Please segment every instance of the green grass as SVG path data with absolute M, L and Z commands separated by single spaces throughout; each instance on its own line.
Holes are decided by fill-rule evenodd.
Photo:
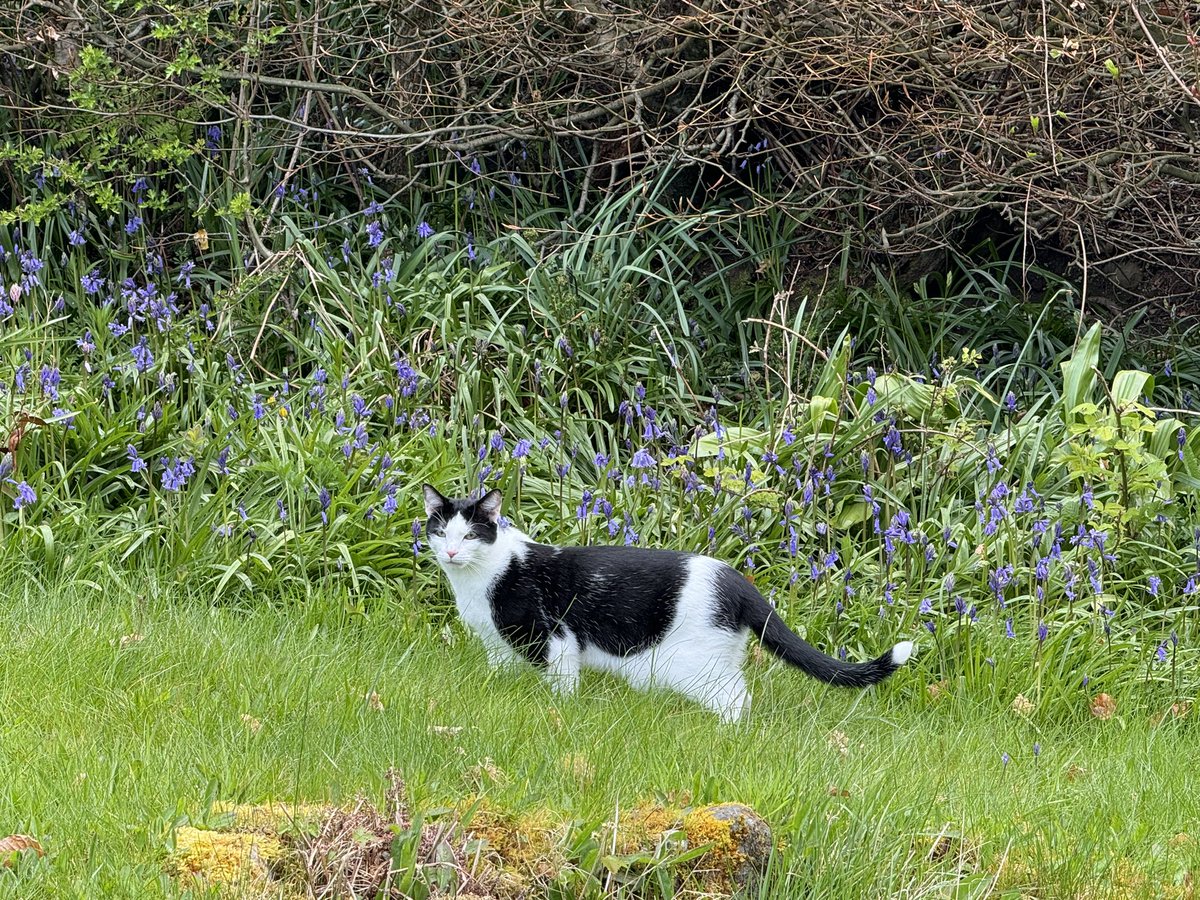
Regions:
M 674 695 L 633 693 L 613 680 L 592 676 L 574 698 L 554 699 L 531 671 L 488 672 L 478 648 L 427 599 L 399 594 L 376 604 L 369 616 L 346 616 L 330 598 L 241 609 L 212 606 L 180 589 L 130 575 L 125 584 L 48 586 L 9 580 L 0 605 L 6 626 L 0 639 L 0 828 L 37 835 L 48 851 L 46 859 L 0 875 L 0 897 L 140 897 L 174 894 L 160 867 L 171 823 L 184 816 L 202 820 L 210 801 L 344 800 L 361 791 L 380 799 L 388 765 L 404 773 L 417 807 L 431 809 L 482 791 L 491 802 L 521 811 L 544 807 L 568 820 L 600 822 L 642 800 L 688 791 L 695 802 L 734 800 L 755 805 L 784 841 L 769 897 L 1020 896 L 992 886 L 1027 887 L 1029 896 L 1155 896 L 1200 860 L 1195 846 L 1168 847 L 1174 835 L 1199 828 L 1200 792 L 1194 765 L 1200 743 L 1188 720 L 1151 728 L 1146 709 L 1130 707 L 1105 723 L 1081 714 L 1071 721 L 1044 722 L 1012 713 L 1008 696 L 929 696 L 919 660 L 876 692 L 857 694 L 828 689 L 768 660 L 753 666 L 755 705 L 748 723 L 733 729 Z M 955 838 L 947 858 L 930 862 L 928 850 L 943 832 Z M 574 753 L 586 759 L 593 776 L 582 781 L 563 762 Z M 833 731 L 846 735 L 845 755 L 830 744 Z M 365 699 L 375 690 L 386 708 L 376 712 Z M 457 735 L 433 734 L 434 725 L 462 727 Z M 481 774 L 479 765 L 489 760 L 498 777 Z M 254 733 L 241 716 L 262 722 Z

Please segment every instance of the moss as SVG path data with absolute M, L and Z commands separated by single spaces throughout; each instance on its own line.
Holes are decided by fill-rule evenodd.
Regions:
M 615 846 L 617 853 L 624 855 L 652 849 L 659 845 L 668 834 L 681 829 L 685 813 L 681 808 L 649 803 L 644 803 L 633 808 L 615 823 L 615 842 L 611 833 L 601 843 L 606 846 Z
M 186 826 L 178 829 L 175 835 L 175 850 L 168 859 L 166 867 L 170 873 L 180 877 L 194 877 L 209 883 L 222 884 L 237 884 L 250 887 L 270 888 L 271 868 L 283 858 L 286 850 L 277 838 L 259 833 L 210 831 Z
M 704 890 L 726 892 L 745 887 L 761 874 L 773 849 L 773 842 L 769 826 L 749 807 L 738 804 L 715 804 L 690 811 L 684 818 L 682 825 L 690 847 L 708 846 L 708 850 L 698 861 L 693 877 Z
M 475 800 L 460 807 L 463 812 L 475 806 L 463 829 L 469 837 L 483 841 L 485 851 L 496 857 L 503 874 L 510 876 L 507 880 L 525 883 L 552 879 L 565 865 L 555 824 L 545 809 L 521 815 L 498 809 L 486 801 Z

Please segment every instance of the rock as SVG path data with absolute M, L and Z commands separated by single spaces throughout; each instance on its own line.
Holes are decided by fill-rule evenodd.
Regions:
M 711 868 L 713 886 L 743 888 L 750 886 L 764 873 L 774 845 L 770 826 L 753 809 L 743 804 L 723 803 L 700 808 L 688 813 L 684 818 L 683 827 L 691 847 L 709 845 L 710 849 L 701 859 Z

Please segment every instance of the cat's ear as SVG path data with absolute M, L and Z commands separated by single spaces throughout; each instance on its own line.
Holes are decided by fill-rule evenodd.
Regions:
M 494 523 L 498 521 L 500 514 L 500 510 L 503 497 L 502 493 L 497 489 L 492 489 L 477 502 L 477 509 L 486 516 L 488 520 Z
M 431 517 L 438 511 L 444 507 L 449 501 L 432 486 L 427 483 L 423 485 L 424 503 L 425 510 L 427 517 Z

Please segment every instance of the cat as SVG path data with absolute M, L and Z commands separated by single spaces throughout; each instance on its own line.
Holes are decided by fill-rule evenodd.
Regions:
M 904 640 L 873 661 L 852 664 L 829 657 L 794 634 L 750 582 L 730 566 L 712 557 L 671 550 L 605 546 L 561 547 L 537 543 L 514 527 L 501 525 L 502 492 L 494 489 L 478 499 L 449 499 L 428 483 L 423 486 L 428 541 L 451 585 L 461 620 L 483 643 L 492 667 L 524 659 L 542 668 L 553 689 L 566 694 L 575 690 L 584 667 L 618 673 L 637 688 L 667 687 L 680 692 L 717 713 L 726 722 L 736 722 L 748 712 L 750 699 L 742 669 L 750 632 L 777 656 L 819 680 L 838 686 L 865 687 L 883 680 L 910 659 L 914 644 Z

